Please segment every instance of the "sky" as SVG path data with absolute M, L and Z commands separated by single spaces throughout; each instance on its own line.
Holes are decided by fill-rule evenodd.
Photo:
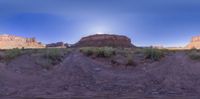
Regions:
M 98 33 L 105 33 L 121 35 L 125 35 L 131 38 L 133 45 L 139 46 L 162 45 L 168 47 L 175 47 L 184 46 L 188 44 L 192 36 L 196 36 L 200 35 L 200 0 L 0 0 L 0 34 L 11 34 L 19 36 L 28 37 L 36 37 L 37 40 L 43 42 L 44 44 L 62 41 L 68 43 L 72 44 L 78 42 L 81 37 L 90 35 Z

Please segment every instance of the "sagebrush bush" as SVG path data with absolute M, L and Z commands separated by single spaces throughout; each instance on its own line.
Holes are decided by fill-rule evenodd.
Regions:
M 198 48 L 197 50 L 194 46 L 191 50 L 190 48 L 190 51 L 198 51 Z
M 40 55 L 39 56 L 37 60 L 36 59 L 36 64 L 40 65 L 43 69 L 49 70 L 55 66 L 57 64 L 63 61 L 65 55 L 69 53 L 71 50 L 69 49 L 65 49 L 51 48 L 47 48 L 45 49 L 41 49 L 36 52 Z
M 53 64 L 54 65 L 58 62 L 62 61 L 63 55 L 59 49 L 53 48 L 51 49 L 46 49 L 46 51 L 44 55 L 43 53 L 43 57 L 49 60 L 49 62 Z
M 100 48 L 94 47 L 83 47 L 85 48 L 81 48 L 80 51 L 81 52 L 88 56 L 89 56 L 93 55 L 97 57 L 110 57 L 114 55 L 115 55 L 115 49 L 111 47 L 98 47 Z
M 144 49 L 145 58 L 148 59 L 154 60 L 155 61 L 160 60 L 163 56 L 164 58 L 164 52 L 161 50 L 154 48 L 148 48 Z
M 12 49 L 10 49 L 5 51 L 5 59 L 8 60 L 13 59 L 18 56 L 22 54 L 22 51 L 20 49 L 16 48 Z
M 137 64 L 133 61 L 133 57 L 129 54 L 127 57 L 127 61 L 126 65 L 129 66 L 135 66 Z
M 191 50 L 189 53 L 189 57 L 194 60 L 200 60 L 200 52 L 196 50 Z
M 90 47 L 83 47 L 85 48 L 81 48 L 80 51 L 81 52 L 86 55 L 89 56 L 93 55 L 93 52 L 94 48 Z
M 115 55 L 115 50 L 113 48 L 109 47 L 101 47 L 103 48 L 98 48 L 96 54 L 98 55 L 96 56 L 105 57 L 110 57 L 114 55 Z

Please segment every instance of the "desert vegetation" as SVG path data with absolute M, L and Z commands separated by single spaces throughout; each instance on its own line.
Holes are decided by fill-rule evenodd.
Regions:
M 83 47 L 85 48 L 80 48 L 80 52 L 81 52 L 86 55 L 89 56 L 103 57 L 107 58 L 105 57 L 113 57 L 111 56 L 115 55 L 116 52 L 114 48 L 110 47 Z
M 11 62 L 12 60 L 16 59 L 21 56 L 26 56 L 31 57 L 33 62 L 34 62 L 38 65 L 39 65 L 44 69 L 48 69 L 48 70 L 52 68 L 54 66 L 60 63 L 61 62 L 62 62 L 66 55 L 68 55 L 71 51 L 71 49 L 61 48 L 57 49 L 59 48 L 53 48 L 37 49 L 23 49 L 13 48 L 15 49 L 11 49 L 0 52 L 2 53 L 1 56 L 1 60 L 2 62 L 6 62 L 7 64 Z
M 36 63 L 42 67 L 42 68 L 50 70 L 48 69 L 50 69 L 55 65 L 62 61 L 63 57 L 64 57 L 62 53 L 59 51 L 57 50 L 59 49 L 46 49 L 42 51 L 44 52 L 40 54 L 39 59 L 42 59 L 44 61 L 37 60 Z
M 133 52 L 134 54 L 133 49 L 129 48 L 120 48 L 104 47 L 82 47 L 84 48 L 80 48 L 80 52 L 81 52 L 85 55 L 90 57 L 103 58 L 110 63 L 114 65 L 121 65 L 128 66 L 132 66 L 134 65 L 135 67 L 136 63 L 134 61 L 133 54 Z
M 119 65 L 126 66 L 137 66 L 135 65 L 140 64 L 139 62 L 143 60 L 147 60 L 158 61 L 166 55 L 169 51 L 165 49 L 147 48 L 121 48 L 103 47 L 82 47 L 84 48 L 80 48 L 80 52 L 81 52 L 85 55 L 91 57 L 102 58 L 106 58 L 105 61 L 109 61 L 111 64 L 119 66 Z
M 130 58 L 128 59 L 132 58 L 130 56 L 134 54 L 143 54 L 144 58 L 146 59 L 150 59 L 155 61 L 160 60 L 163 56 L 164 58 L 165 53 L 166 53 L 169 51 L 167 50 L 152 48 L 139 48 L 135 49 L 134 47 L 134 49 L 130 48 L 121 48 L 121 49 L 109 47 L 83 47 L 85 48 L 81 48 L 80 51 L 81 52 L 86 55 L 89 56 L 104 57 L 109 57 L 117 55 L 121 55 Z
M 37 56 L 36 64 L 40 65 L 41 67 L 48 70 L 52 68 L 56 65 L 63 61 L 64 57 L 68 54 L 69 54 L 71 50 L 69 49 L 60 49 L 54 48 L 50 48 L 48 49 L 43 49 L 43 50 L 41 49 L 36 51 L 36 55 L 37 53 L 36 58 Z M 42 60 L 44 61 L 41 61 Z
M 144 49 L 144 54 L 146 59 L 150 59 L 156 61 L 160 60 L 163 56 L 164 58 L 164 50 L 162 50 L 154 48 L 148 48 Z
M 82 47 L 84 48 L 80 48 L 80 52 L 81 52 L 85 55 L 89 57 L 96 58 L 105 58 L 104 62 L 105 61 L 107 61 L 114 65 L 119 66 L 135 66 L 141 62 L 139 61 L 148 60 L 154 61 L 158 61 L 162 58 L 168 53 L 171 51 L 165 49 L 147 48 L 121 48 L 103 47 Z
M 128 55 L 127 57 L 127 61 L 126 65 L 129 66 L 135 65 L 134 66 L 137 64 L 134 62 L 133 56 L 132 55 Z
M 13 48 L 15 49 L 10 49 L 5 51 L 5 56 L 3 56 L 5 60 L 9 61 L 9 60 L 13 59 L 22 54 L 22 50 L 21 50 L 17 48 Z
M 189 57 L 193 60 L 200 60 L 200 50 L 194 48 L 192 49 L 188 52 Z

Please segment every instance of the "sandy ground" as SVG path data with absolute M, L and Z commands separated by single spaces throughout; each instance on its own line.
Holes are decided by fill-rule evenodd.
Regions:
M 113 66 L 108 63 L 99 61 L 85 56 L 78 52 L 73 52 L 66 56 L 63 62 L 55 66 L 53 69 L 49 70 L 41 69 L 42 68 L 33 62 L 34 58 L 28 55 L 23 55 L 18 57 L 7 64 L 0 63 L 0 99 L 69 99 L 67 98 L 76 99 L 89 99 L 87 98 L 96 99 L 156 99 L 200 99 L 200 62 L 198 61 L 190 60 L 188 56 L 183 52 L 179 52 L 172 54 L 167 55 L 167 56 L 159 61 L 155 62 L 147 63 L 140 63 L 135 67 L 126 67 Z

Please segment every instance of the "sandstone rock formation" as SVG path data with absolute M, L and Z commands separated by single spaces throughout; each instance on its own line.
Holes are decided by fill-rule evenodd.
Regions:
M 86 36 L 88 37 L 83 37 L 79 42 L 74 45 L 76 47 L 103 47 L 107 46 L 114 47 L 135 47 L 131 44 L 131 40 L 128 37 L 120 35 L 103 34 L 102 34 L 95 34 L 97 35 Z
M 191 49 L 193 48 L 200 49 L 200 36 L 194 36 L 196 37 L 192 37 L 192 39 L 190 43 L 185 47 Z
M 35 38 L 25 38 L 17 36 L 5 34 L 1 34 L 0 37 L 0 49 L 5 49 L 20 48 L 43 48 L 46 47 L 39 42 L 37 42 Z
M 57 42 L 55 43 L 47 44 L 46 47 L 61 48 L 67 48 L 68 46 L 68 44 L 61 42 Z

